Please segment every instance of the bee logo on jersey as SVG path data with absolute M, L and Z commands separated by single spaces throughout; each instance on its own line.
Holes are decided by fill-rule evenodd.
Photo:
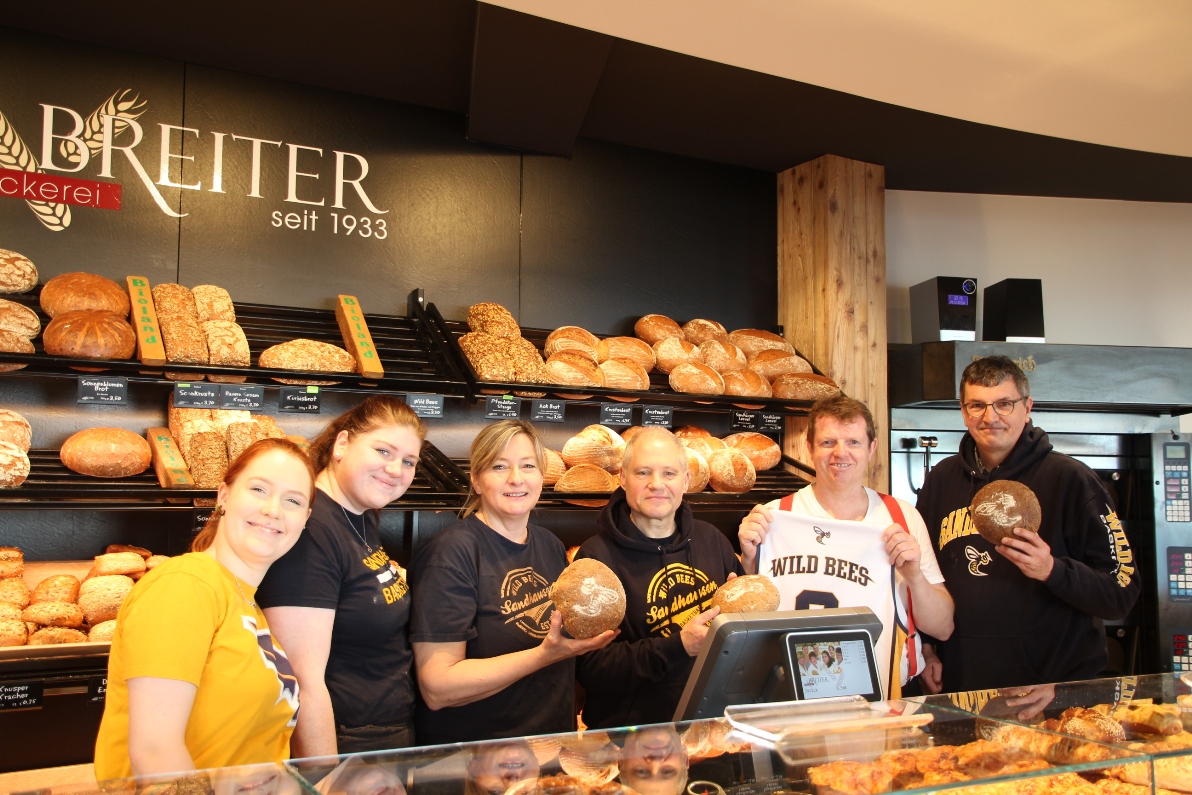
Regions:
M 988 576 L 987 572 L 980 571 L 981 566 L 989 565 L 992 561 L 992 559 L 989 552 L 985 551 L 978 553 L 976 549 L 970 545 L 965 547 L 965 553 L 966 557 L 969 561 L 968 568 L 969 573 L 975 576 Z
M 244 628 L 254 635 L 265 667 L 274 672 L 279 682 L 279 690 L 278 703 L 283 700 L 293 708 L 294 715 L 287 725 L 291 727 L 295 726 L 299 707 L 299 687 L 297 679 L 285 653 L 273 643 L 273 639 L 268 628 L 258 629 L 255 616 L 241 615 Z
M 824 544 L 824 539 L 832 537 L 829 531 L 824 530 L 818 526 L 814 526 L 813 529 L 816 535 L 816 542 L 822 545 Z
M 549 597 L 549 582 L 531 567 L 525 567 L 512 570 L 507 573 L 502 583 L 500 592 L 501 602 L 500 612 L 506 617 L 504 624 L 513 623 L 528 635 L 537 639 L 545 638 L 549 634 L 551 614 L 554 606 Z

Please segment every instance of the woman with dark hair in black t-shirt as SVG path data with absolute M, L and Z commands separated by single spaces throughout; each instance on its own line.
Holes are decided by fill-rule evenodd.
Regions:
M 304 695 L 291 745 L 294 758 L 388 749 L 413 745 L 414 696 L 407 628 L 411 601 L 403 571 L 391 560 L 378 539 L 379 510 L 404 494 L 413 479 L 426 429 L 408 405 L 390 396 L 374 395 L 336 419 L 312 442 L 310 456 L 318 473 L 311 516 L 298 543 L 272 566 L 256 594 L 274 633 L 286 650 Z
M 529 524 L 530 514 L 541 494 L 544 452 L 532 425 L 518 420 L 503 420 L 486 427 L 474 440 L 471 451 L 472 492 L 464 510 L 465 518 L 435 535 L 416 555 L 411 567 L 411 582 L 415 592 L 410 634 L 422 698 L 417 717 L 419 744 L 437 744 L 563 732 L 575 730 L 574 688 L 576 656 L 607 645 L 617 635 L 613 630 L 584 641 L 563 636 L 560 616 L 549 599 L 548 589 L 567 565 L 564 545 L 545 528 Z

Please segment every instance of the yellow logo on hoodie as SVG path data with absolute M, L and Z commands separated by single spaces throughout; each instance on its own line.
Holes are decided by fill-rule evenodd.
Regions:
M 965 506 L 949 513 L 941 523 L 938 547 L 942 551 L 945 545 L 956 539 L 978 533 L 969 514 L 969 506 Z
M 651 633 L 657 633 L 663 637 L 669 637 L 676 627 L 681 630 L 690 619 L 711 607 L 711 598 L 719 585 L 702 571 L 682 563 L 670 563 L 654 575 L 647 588 L 646 600 L 647 610 L 646 621 Z

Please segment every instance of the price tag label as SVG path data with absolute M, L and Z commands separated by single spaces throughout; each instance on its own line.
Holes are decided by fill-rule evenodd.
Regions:
M 264 387 L 255 385 L 228 385 L 219 385 L 218 409 L 257 411 L 263 410 L 264 402 Z
M 0 711 L 32 708 L 41 706 L 43 694 L 43 682 L 10 682 L 0 683 Z
M 445 400 L 443 395 L 415 394 L 407 394 L 406 402 L 420 418 L 443 418 Z
M 308 385 L 307 386 L 281 387 L 279 393 L 279 411 L 289 413 L 318 413 L 320 409 L 320 402 L 321 394 L 318 386 Z
M 90 677 L 88 684 L 88 697 L 90 702 L 104 702 L 106 698 L 106 691 L 107 677 Z
M 565 416 L 565 402 L 550 400 L 536 399 L 531 401 L 531 421 L 540 422 L 564 422 Z
M 201 382 L 195 383 L 178 382 L 174 384 L 173 401 L 174 408 L 193 408 L 214 409 L 219 407 L 219 385 Z
M 123 377 L 103 376 L 78 376 L 78 383 L 77 404 L 127 404 L 127 379 Z
M 192 534 L 197 534 L 204 529 L 209 519 L 214 512 L 216 508 L 204 508 L 200 509 L 195 509 L 193 513 L 193 519 Z
M 487 397 L 485 418 L 490 419 L 516 419 L 520 417 L 522 399 L 508 395 Z
M 757 431 L 758 429 L 760 420 L 758 412 L 746 410 L 735 409 L 731 411 L 730 420 L 730 430 L 737 431 Z
M 643 405 L 642 422 L 642 426 L 657 426 L 669 428 L 673 425 L 673 408 L 669 406 L 657 406 Z
M 632 404 L 612 403 L 602 403 L 600 406 L 600 424 L 616 426 L 628 426 L 632 424 Z
M 758 430 L 764 433 L 779 433 L 785 430 L 785 417 L 783 414 L 762 412 L 760 415 L 760 424 Z

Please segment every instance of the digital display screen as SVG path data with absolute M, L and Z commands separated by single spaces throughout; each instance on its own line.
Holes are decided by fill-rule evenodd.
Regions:
M 863 640 L 840 640 L 822 643 L 810 642 L 796 642 L 794 649 L 803 698 L 812 699 L 854 695 L 869 696 L 874 695 L 874 684 L 870 669 L 869 653 Z
M 951 294 L 947 295 L 947 305 L 960 306 L 968 306 L 970 302 L 970 296 L 961 294 L 960 295 Z
M 1183 445 L 1165 445 L 1164 456 L 1169 459 L 1183 459 L 1188 457 L 1188 448 Z

